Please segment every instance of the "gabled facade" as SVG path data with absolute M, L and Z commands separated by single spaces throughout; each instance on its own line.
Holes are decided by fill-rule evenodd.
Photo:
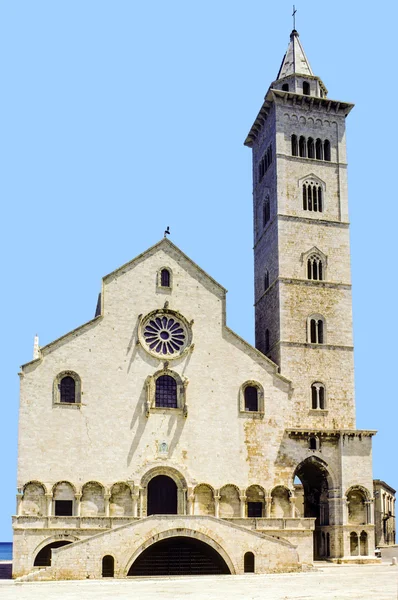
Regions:
M 253 150 L 256 335 L 255 349 L 226 327 L 226 291 L 166 238 L 104 279 L 95 319 L 41 349 L 35 344 L 35 360 L 21 368 L 17 514 L 14 518 L 14 575 L 41 579 L 161 574 L 266 572 L 298 569 L 318 558 L 337 560 L 374 560 L 373 490 L 371 460 L 372 431 L 355 430 L 350 267 L 344 121 L 352 105 L 327 99 L 325 85 L 313 74 L 295 30 L 276 81 L 271 86 L 246 142 Z M 163 559 L 178 554 L 181 560 Z

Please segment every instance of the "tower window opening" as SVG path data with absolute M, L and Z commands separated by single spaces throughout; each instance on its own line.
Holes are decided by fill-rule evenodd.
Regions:
M 331 161 L 331 153 L 330 142 L 329 140 L 325 140 L 324 143 L 324 160 L 327 161 Z
M 324 344 L 324 323 L 323 318 L 311 318 L 309 325 L 309 339 L 310 343 L 319 344 Z
M 266 270 L 264 276 L 264 290 L 266 291 L 269 287 L 269 272 L 270 271 Z
M 264 201 L 263 208 L 263 226 L 264 228 L 270 219 L 270 205 L 269 196 L 267 196 Z
M 319 382 L 314 382 L 311 387 L 311 403 L 312 409 L 317 410 L 317 409 L 324 410 L 325 408 L 325 388 L 323 384 Z
M 321 160 L 323 160 L 323 148 L 322 141 L 318 138 L 316 141 L 315 145 L 316 153 L 316 159 Z
M 155 407 L 177 408 L 177 383 L 175 379 L 169 375 L 160 375 L 156 380 L 155 403 Z
M 307 147 L 306 140 L 304 136 L 300 136 L 299 141 L 299 156 L 302 157 L 306 157 L 307 155 Z
M 303 185 L 303 210 L 306 210 L 316 212 L 323 212 L 323 200 L 322 187 L 317 183 L 306 181 Z
M 315 436 L 311 436 L 309 439 L 308 444 L 309 449 L 312 450 L 317 450 L 318 448 L 318 440 Z
M 291 148 L 292 156 L 298 156 L 298 145 L 297 136 L 293 134 L 291 137 Z
M 258 170 L 259 182 L 262 180 L 269 167 L 272 162 L 272 145 L 270 144 L 266 150 L 258 165 Z
M 315 150 L 314 139 L 312 138 L 308 138 L 307 146 L 308 152 L 308 158 L 315 158 Z
M 307 261 L 307 276 L 309 280 L 319 280 L 319 281 L 323 280 L 323 268 L 322 261 L 318 255 L 314 254 L 309 257 Z
M 310 86 L 309 82 L 305 81 L 303 83 L 303 94 L 306 95 L 310 95 Z
M 287 91 L 288 93 L 289 89 L 289 84 L 286 83 L 282 85 L 282 91 Z

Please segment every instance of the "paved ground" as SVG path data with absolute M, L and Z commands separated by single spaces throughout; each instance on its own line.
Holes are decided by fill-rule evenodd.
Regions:
M 226 576 L 212 576 L 172 578 L 148 578 L 144 579 L 58 582 L 22 583 L 4 580 L 0 581 L 0 600 L 7 600 L 81 600 L 192 600 L 297 600 L 398 600 L 398 567 L 386 564 L 376 565 L 357 565 L 341 566 L 326 564 L 321 566 L 314 572 L 294 574 Z

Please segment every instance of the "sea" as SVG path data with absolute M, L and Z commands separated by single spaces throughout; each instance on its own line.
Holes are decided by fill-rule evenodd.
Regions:
M 12 560 L 12 548 L 13 544 L 10 542 L 0 542 L 0 561 L 11 560 Z

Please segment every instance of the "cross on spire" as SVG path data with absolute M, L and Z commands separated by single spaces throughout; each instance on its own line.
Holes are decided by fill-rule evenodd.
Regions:
M 293 19 L 293 30 L 297 29 L 296 28 L 296 17 L 295 17 L 297 10 L 295 9 L 295 5 L 293 5 L 293 11 L 292 15 Z

